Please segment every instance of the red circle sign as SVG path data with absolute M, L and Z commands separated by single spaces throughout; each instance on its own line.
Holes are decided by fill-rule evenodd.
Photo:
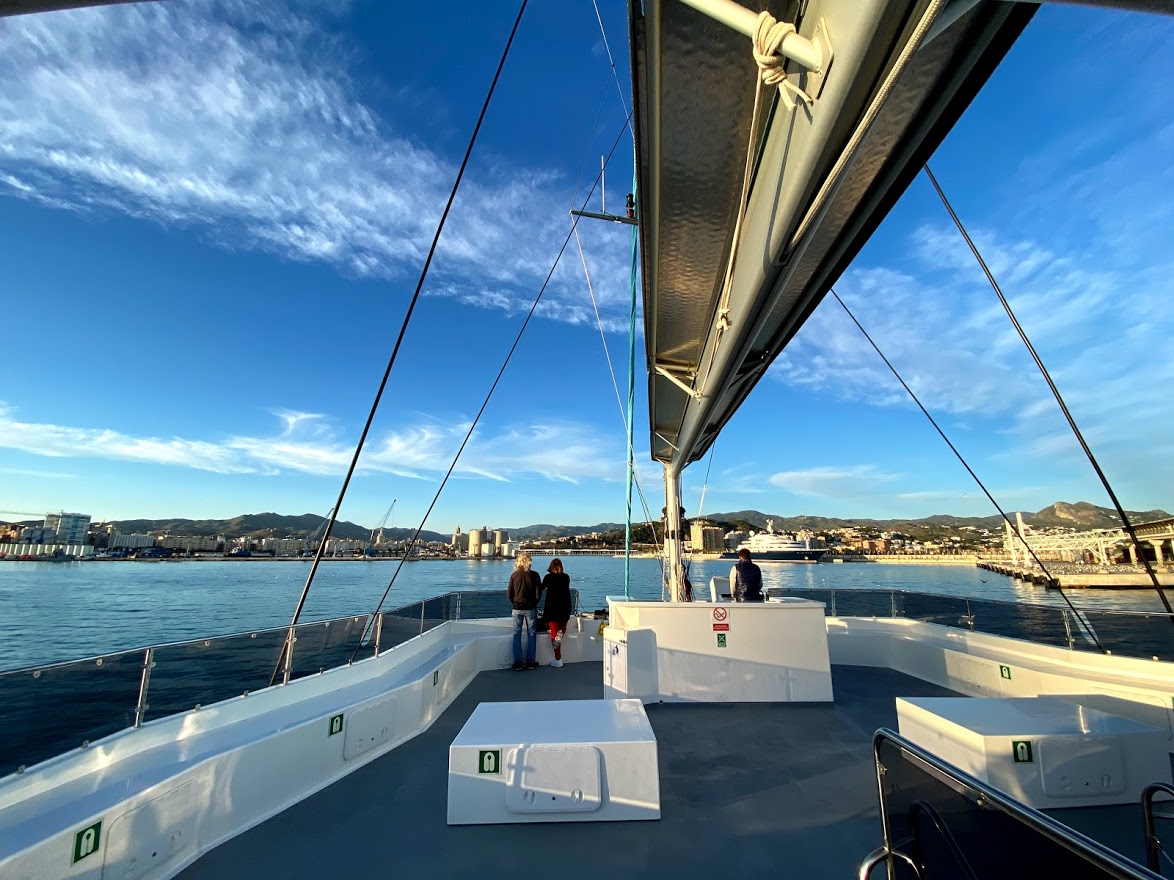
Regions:
M 727 619 L 728 613 L 726 609 L 721 607 L 718 607 L 713 609 L 713 618 L 717 621 L 723 621 Z

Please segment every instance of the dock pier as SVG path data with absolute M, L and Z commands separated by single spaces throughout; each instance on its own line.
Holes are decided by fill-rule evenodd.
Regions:
M 1106 565 L 1063 562 L 1047 563 L 1051 579 L 1037 565 L 1027 566 L 1004 560 L 979 559 L 975 564 L 979 568 L 1047 588 L 1074 589 L 1143 589 L 1152 588 L 1152 582 L 1142 566 L 1126 564 Z M 1155 564 L 1155 569 L 1160 585 L 1174 587 L 1174 566 L 1167 564 Z

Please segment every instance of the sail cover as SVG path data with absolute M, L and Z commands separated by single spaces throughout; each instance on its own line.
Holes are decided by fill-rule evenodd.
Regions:
M 878 225 L 994 69 L 1034 13 L 1034 5 L 1003 2 L 896 2 L 889 0 L 797 0 L 756 7 L 796 26 L 800 36 L 826 38 L 833 60 L 818 76 L 788 61 L 788 78 L 814 100 L 788 110 L 773 86 L 764 91 L 758 132 L 754 132 L 753 172 L 730 283 L 725 282 L 741 200 L 757 74 L 750 39 L 680 0 L 629 0 L 645 327 L 652 457 L 679 470 L 704 455 L 718 433 Z

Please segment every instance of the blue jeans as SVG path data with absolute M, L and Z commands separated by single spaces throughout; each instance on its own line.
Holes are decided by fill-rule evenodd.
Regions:
M 536 654 L 536 609 L 522 610 L 513 609 L 512 613 L 514 626 L 513 639 L 513 653 L 515 663 L 528 662 L 534 662 Z M 521 637 L 524 622 L 528 633 L 528 640 L 526 654 L 523 659 Z

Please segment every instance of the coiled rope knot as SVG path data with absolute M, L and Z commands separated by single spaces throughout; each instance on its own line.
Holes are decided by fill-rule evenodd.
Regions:
M 797 32 L 796 27 L 788 22 L 779 22 L 768 12 L 764 11 L 759 14 L 753 38 L 753 55 L 759 69 L 762 82 L 767 85 L 778 85 L 780 98 L 790 111 L 796 106 L 793 96 L 797 96 L 810 106 L 812 102 L 809 96 L 787 78 L 787 73 L 783 68 L 785 57 L 778 53 L 785 39 Z

